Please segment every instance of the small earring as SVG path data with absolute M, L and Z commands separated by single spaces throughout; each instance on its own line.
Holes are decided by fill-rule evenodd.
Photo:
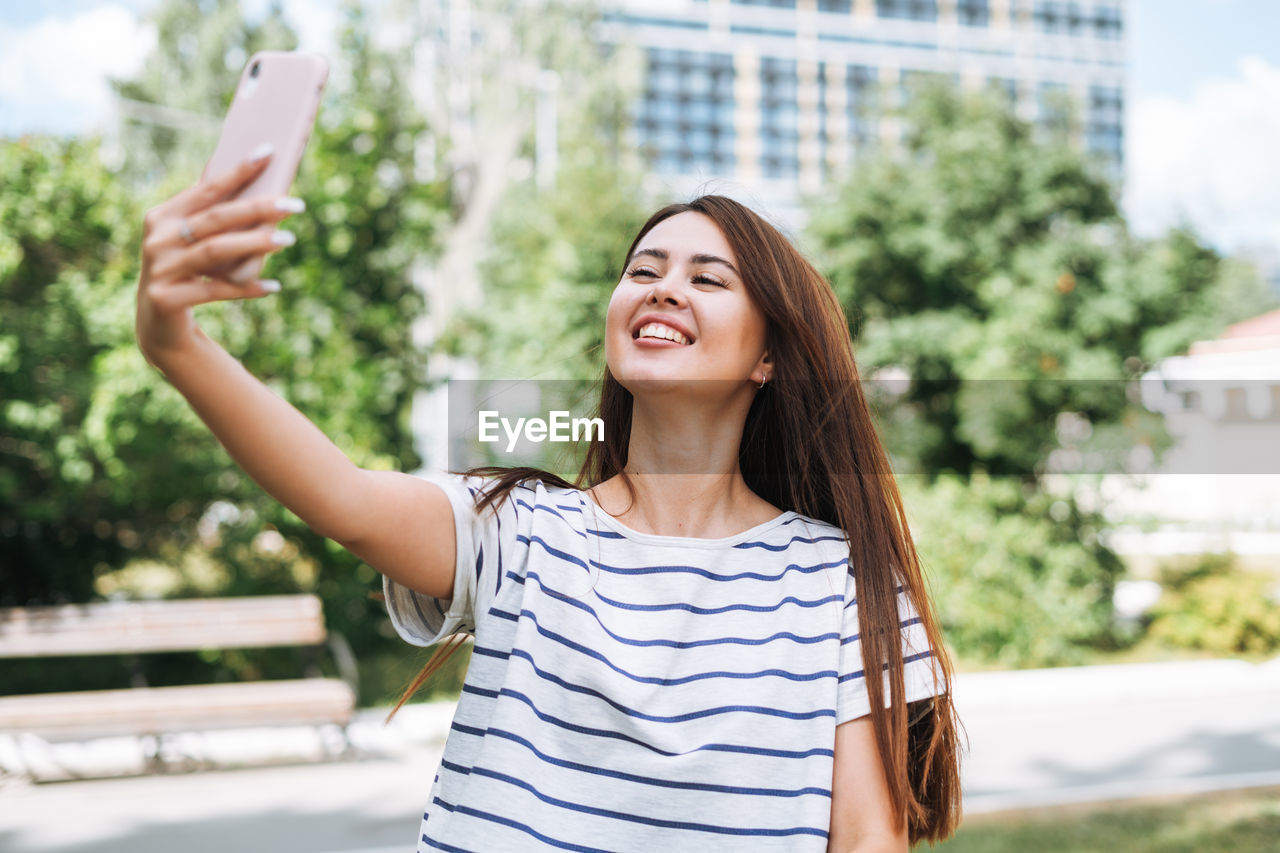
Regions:
M 759 386 L 758 385 L 759 389 L 763 389 L 767 380 L 767 375 L 761 382 Z

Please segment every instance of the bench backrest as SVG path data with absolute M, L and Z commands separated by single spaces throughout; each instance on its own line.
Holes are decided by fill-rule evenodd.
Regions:
M 317 645 L 326 639 L 321 602 L 315 595 L 298 595 L 134 602 L 118 602 L 22 608 L 0 608 L 0 658 L 85 655 L 211 649 Z

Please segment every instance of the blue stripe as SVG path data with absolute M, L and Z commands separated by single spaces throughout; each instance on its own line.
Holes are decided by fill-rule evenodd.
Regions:
M 804 720 L 836 715 L 834 709 L 818 709 L 798 712 L 756 705 L 731 705 L 714 707 L 671 716 L 647 714 L 620 703 L 601 691 L 572 682 L 541 669 L 526 655 L 522 655 L 520 650 L 513 650 L 512 655 L 526 658 L 538 677 L 571 692 L 597 698 L 626 716 L 653 722 L 678 723 L 730 713 L 748 713 L 794 720 Z M 510 691 L 504 687 L 498 695 L 507 695 Z
M 698 831 L 724 835 L 777 837 L 799 835 L 815 835 L 823 838 L 827 837 L 827 831 L 816 827 L 765 828 L 731 827 L 656 818 L 616 811 L 555 798 L 540 792 L 533 785 L 509 775 L 481 767 L 473 767 L 472 773 L 507 783 L 527 791 L 543 802 L 560 808 L 598 816 L 658 827 Z
M 742 795 L 781 797 L 796 797 L 806 795 L 816 795 L 830 798 L 831 792 L 826 789 L 815 787 L 791 789 L 756 788 L 706 783 L 668 780 L 608 769 L 557 758 L 542 752 L 528 740 L 514 733 L 499 729 L 489 728 L 486 733 L 520 744 L 525 747 L 543 762 L 577 771 L 649 785 L 675 789 L 694 790 Z
M 483 566 L 483 544 L 479 544 L 478 549 L 475 570 L 475 574 L 477 585 L 482 574 Z
M 798 542 L 809 544 L 825 541 L 845 541 L 845 537 L 832 535 L 809 538 L 798 536 L 792 537 L 788 542 L 775 545 L 760 541 L 745 542 L 732 546 L 737 549 L 762 548 L 774 552 L 786 551 L 794 543 Z
M 594 590 L 595 597 L 604 603 L 619 609 L 642 612 L 672 610 L 681 610 L 698 615 L 713 615 L 735 611 L 758 612 L 775 612 L 787 604 L 794 604 L 802 608 L 813 608 L 844 599 L 842 593 L 815 600 L 803 600 L 790 595 L 776 604 L 768 605 L 733 604 L 715 608 L 704 608 L 682 602 L 676 602 L 660 604 L 636 604 L 612 599 Z M 544 589 L 548 589 L 540 575 L 535 571 L 528 571 L 528 577 L 535 579 Z M 508 576 L 514 581 L 522 585 L 526 583 L 526 578 L 509 571 Z
M 528 696 L 505 687 L 500 694 L 518 700 L 526 704 L 539 719 L 556 726 L 577 733 L 619 740 L 637 745 L 657 754 L 667 756 L 677 756 L 700 751 L 713 751 L 775 757 L 800 759 L 815 756 L 834 757 L 833 749 L 815 748 L 803 751 L 785 750 L 729 744 L 706 744 L 681 752 L 672 752 L 658 748 L 644 741 L 626 734 L 609 730 L 592 728 L 569 722 L 540 710 Z
M 600 661 L 614 671 L 636 682 L 667 686 L 681 684 L 711 678 L 751 679 L 769 676 L 775 676 L 794 681 L 809 681 L 837 677 L 838 673 L 832 670 L 801 674 L 778 669 L 770 669 L 753 672 L 709 671 L 676 678 L 664 678 L 653 676 L 639 676 L 625 670 L 609 661 L 603 654 L 538 626 L 539 633 L 581 653 Z M 522 649 L 514 649 L 507 655 L 525 659 L 537 669 L 536 664 L 529 653 Z M 503 653 L 486 649 L 484 653 L 496 657 Z
M 634 611 L 649 611 L 682 610 L 698 615 L 713 615 L 736 611 L 759 612 L 775 612 L 787 604 L 794 604 L 802 608 L 811 608 L 842 600 L 843 596 L 838 594 L 815 600 L 803 600 L 790 595 L 776 604 L 767 605 L 734 604 L 713 608 L 700 607 L 682 602 L 659 604 L 636 604 L 614 600 L 603 595 L 596 591 L 595 596 L 600 600 L 616 608 Z M 530 571 L 529 575 L 536 577 L 536 573 Z
M 477 655 L 491 657 L 499 659 L 508 659 L 511 653 L 507 652 L 503 652 L 499 650 L 482 647 L 478 645 L 474 645 L 472 651 L 472 655 Z
M 834 670 L 827 670 L 800 675 L 782 670 L 761 670 L 757 672 L 702 672 L 676 679 L 661 679 L 656 676 L 633 675 L 605 660 L 611 669 L 630 679 L 646 684 L 684 684 L 702 679 L 754 679 L 769 675 L 776 675 L 792 681 L 814 681 L 820 679 L 833 679 L 839 674 Z M 520 647 L 511 650 L 511 656 L 527 661 L 541 679 L 575 690 L 556 676 L 538 666 L 531 654 Z M 606 702 L 613 704 L 611 700 L 603 694 L 585 688 L 576 692 L 588 692 L 601 698 Z
M 761 645 L 784 636 L 806 644 L 834 638 L 839 635 L 832 633 L 812 637 L 802 638 L 792 634 L 776 634 L 763 639 L 737 638 L 719 638 L 695 641 L 679 642 L 667 640 L 637 640 L 624 638 L 607 628 L 597 612 L 589 605 L 574 597 L 545 585 L 540 575 L 535 571 L 529 571 L 527 576 L 537 582 L 545 594 L 550 598 L 564 602 L 591 615 L 597 623 L 610 637 L 629 645 L 644 646 L 665 645 L 677 648 L 689 648 L 707 645 L 728 644 Z M 841 596 L 833 596 L 823 601 L 837 600 Z M 536 615 L 532 617 L 537 625 Z M 523 584 L 526 579 L 519 579 Z M 522 615 L 529 611 L 522 611 Z
M 905 657 L 903 661 L 904 665 L 932 656 L 932 651 L 928 650 L 911 656 Z M 861 670 L 840 676 L 838 680 L 840 683 L 865 677 L 865 670 Z M 886 670 L 889 668 L 887 662 L 882 668 Z
M 551 846 L 580 853 L 610 853 L 612 851 L 575 844 L 550 837 L 533 829 L 527 825 L 508 818 L 462 805 L 453 805 L 437 797 L 433 800 L 446 810 L 504 825 L 524 832 Z M 435 841 L 424 834 L 422 837 L 425 842 L 440 849 L 455 851 L 460 849 Z
M 482 737 L 486 735 L 486 730 L 466 725 L 455 721 L 451 724 L 451 728 L 466 734 Z
M 747 579 L 775 582 L 781 580 L 789 572 L 794 571 L 807 574 L 822 571 L 845 564 L 848 560 L 841 560 L 804 566 L 793 563 L 788 564 L 779 574 L 767 575 L 756 572 L 742 572 L 732 575 L 720 575 L 698 567 L 679 565 L 628 567 L 609 566 L 594 560 L 590 562 L 604 572 L 626 575 L 641 575 L 671 573 L 688 573 L 698 575 L 712 580 L 726 582 Z
M 504 575 L 502 567 L 502 548 L 501 519 L 500 515 L 495 516 L 497 541 L 498 542 L 497 557 L 497 570 L 496 574 L 494 595 L 497 596 L 500 591 L 502 582 Z
M 599 530 L 587 528 L 586 532 L 594 535 L 600 538 L 611 539 L 625 539 L 626 537 L 622 534 L 611 531 Z
M 691 573 L 717 581 L 731 581 L 743 579 L 753 579 L 767 581 L 779 581 L 789 572 L 812 573 L 847 564 L 847 558 L 831 562 L 805 566 L 792 563 L 787 565 L 780 574 L 766 575 L 754 572 L 743 572 L 733 575 L 720 575 L 698 567 L 679 565 L 667 565 L 632 567 L 622 567 L 609 565 L 595 560 L 589 560 L 590 565 L 611 573 L 627 575 L 643 575 L 661 573 Z M 522 534 L 517 536 L 517 540 L 530 545 L 535 542 L 542 546 L 548 553 L 579 566 L 585 570 L 589 570 L 586 562 L 547 543 L 539 536 L 526 536 Z
M 567 527 L 578 535 L 586 538 L 585 534 L 573 528 L 569 521 L 558 512 L 550 506 L 542 503 L 531 504 L 521 499 L 516 499 L 515 503 L 519 506 L 523 507 L 532 513 L 541 510 L 550 514 L 561 520 Z M 572 509 L 570 506 L 566 509 Z
M 500 692 L 465 683 L 461 689 L 462 693 L 470 693 L 487 698 L 497 698 Z
M 908 627 L 922 622 L 921 617 L 915 617 L 899 623 L 900 629 Z M 846 645 L 853 642 L 857 642 L 860 638 L 860 634 L 856 634 L 849 637 L 842 639 L 840 645 Z
M 642 640 L 624 637 L 608 629 L 589 606 L 547 588 L 543 588 L 549 597 L 560 599 L 592 615 L 601 629 L 611 638 L 625 645 L 637 647 L 667 647 L 680 649 L 714 645 L 735 644 L 739 645 L 758 646 L 777 640 L 790 640 L 802 644 L 812 644 L 840 638 L 840 633 L 834 632 L 811 636 L 802 636 L 789 632 L 779 632 L 763 638 L 749 638 L 727 637 L 701 640 L 681 641 L 662 639 Z M 490 614 L 516 622 L 520 618 L 528 618 L 539 628 L 539 632 L 556 639 L 542 630 L 536 614 L 532 610 L 522 609 L 518 615 L 492 608 Z
M 554 556 L 578 566 L 585 571 L 590 571 L 587 563 L 575 556 L 566 552 L 553 547 L 537 536 L 527 536 L 523 534 L 518 534 L 516 538 L 518 542 L 530 545 L 531 541 L 535 541 L 542 545 L 545 550 L 550 554 Z

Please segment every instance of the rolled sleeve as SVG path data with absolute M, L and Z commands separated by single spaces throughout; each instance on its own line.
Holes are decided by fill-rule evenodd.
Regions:
M 418 646 L 432 645 L 458 632 L 474 632 L 477 589 L 477 549 L 482 547 L 484 518 L 475 508 L 475 496 L 482 481 L 478 478 L 442 472 L 424 475 L 423 479 L 436 484 L 444 491 L 452 508 L 457 549 L 454 571 L 454 589 L 452 599 L 442 600 L 414 590 L 384 576 L 383 585 L 388 613 L 395 630 L 405 641 Z

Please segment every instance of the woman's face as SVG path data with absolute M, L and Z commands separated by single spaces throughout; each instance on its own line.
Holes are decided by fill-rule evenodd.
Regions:
M 734 254 L 714 220 L 698 212 L 684 212 L 661 221 L 638 243 L 610 300 L 606 321 L 606 358 L 612 376 L 634 393 L 631 383 L 643 380 L 731 380 L 744 383 L 768 370 L 765 361 L 766 318 L 746 292 Z

